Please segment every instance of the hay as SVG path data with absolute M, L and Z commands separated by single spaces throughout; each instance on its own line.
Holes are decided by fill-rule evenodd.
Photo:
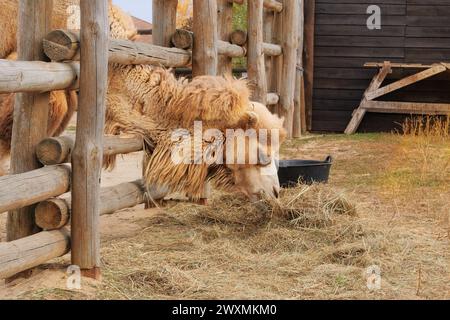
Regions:
M 281 190 L 280 199 L 265 198 L 257 202 L 250 203 L 245 198 L 234 195 L 221 195 L 213 199 L 211 205 L 206 207 L 200 207 L 192 206 L 197 216 L 202 219 L 213 222 L 251 227 L 256 227 L 270 223 L 281 225 L 288 225 L 291 227 L 300 229 L 305 228 L 324 228 L 332 225 L 334 215 L 340 215 L 357 216 L 356 207 L 351 203 L 347 199 L 344 195 L 336 193 L 335 191 L 326 185 L 317 184 L 312 186 L 306 185 L 299 185 L 294 188 Z

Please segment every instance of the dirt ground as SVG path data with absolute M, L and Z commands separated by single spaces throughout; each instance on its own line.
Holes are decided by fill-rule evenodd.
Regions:
M 103 280 L 99 282 L 82 279 L 82 290 L 70 290 L 66 288 L 68 255 L 39 268 L 30 279 L 20 280 L 7 286 L 0 283 L 0 298 L 7 299 L 303 299 L 450 299 L 450 141 L 418 139 L 390 134 L 361 134 L 349 137 L 341 135 L 312 136 L 287 143 L 282 150 L 283 158 L 322 159 L 331 154 L 335 159 L 329 187 L 345 196 L 357 206 L 358 216 L 342 218 L 332 227 L 322 229 L 312 228 L 296 228 L 271 222 L 254 226 L 242 225 L 223 220 L 200 219 L 197 206 L 179 204 L 145 211 L 142 206 L 101 217 Z M 123 156 L 114 172 L 103 174 L 103 184 L 108 186 L 137 179 L 140 174 L 140 154 Z M 367 286 L 367 269 L 372 266 L 381 270 L 381 289 L 369 290 Z M 5 239 L 5 215 L 0 215 L 0 241 Z M 223 212 L 224 217 L 231 213 Z

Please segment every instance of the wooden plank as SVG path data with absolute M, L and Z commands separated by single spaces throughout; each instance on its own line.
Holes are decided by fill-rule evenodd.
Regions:
M 193 3 L 194 20 L 193 25 L 194 38 L 193 57 L 193 63 L 192 67 L 193 71 L 193 77 L 204 75 L 217 75 L 218 52 L 217 15 L 217 7 L 216 0 L 194 0 Z
M 108 0 L 81 0 L 81 47 L 80 96 L 77 123 L 77 134 L 75 146 L 72 157 L 72 186 L 73 212 L 71 224 L 72 250 L 72 264 L 79 266 L 83 270 L 87 270 L 84 274 L 99 277 L 100 257 L 100 234 L 99 230 L 100 184 L 103 155 L 103 136 L 105 117 L 105 104 L 107 88 L 108 60 L 108 40 L 109 36 L 108 13 Z
M 248 3 L 248 55 L 247 53 L 248 77 L 253 90 L 252 99 L 261 103 L 266 104 L 267 92 L 266 70 L 265 69 L 263 47 L 263 0 L 256 0 Z
M 34 148 L 41 140 L 47 136 L 47 123 L 49 112 L 49 93 L 33 94 L 20 93 L 16 95 L 14 114 L 14 121 L 11 146 L 11 174 L 18 174 L 42 167 L 34 155 Z M 41 42 L 45 35 L 49 33 L 53 0 L 20 0 L 19 5 L 18 52 L 18 60 L 26 61 L 45 60 Z M 30 235 L 39 231 L 34 222 L 34 208 L 28 207 L 15 211 L 9 212 L 7 223 L 7 241 L 13 241 Z
M 377 101 L 363 101 L 362 106 L 367 112 L 388 113 L 416 114 L 431 115 L 450 115 L 450 104 L 440 103 L 427 103 L 405 102 L 378 101 Z
M 171 36 L 175 33 L 176 29 L 176 16 L 177 10 L 178 0 L 152 0 L 152 26 L 152 43 L 156 45 L 166 47 L 170 47 L 171 41 Z
M 447 70 L 445 66 L 441 64 L 435 65 L 431 68 L 421 72 L 405 78 L 383 87 L 375 90 L 372 90 L 366 93 L 365 96 L 367 100 L 373 100 L 377 98 L 399 89 L 403 88 L 412 84 L 419 81 L 426 79 L 443 72 Z
M 403 68 L 422 69 L 427 69 L 433 67 L 433 65 L 422 64 L 418 63 L 391 63 L 391 67 L 394 68 Z M 378 68 L 383 67 L 384 63 L 382 62 L 368 62 L 364 64 L 364 67 L 371 68 Z

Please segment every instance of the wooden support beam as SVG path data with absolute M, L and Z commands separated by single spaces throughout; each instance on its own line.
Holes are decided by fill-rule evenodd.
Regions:
M 80 96 L 77 123 L 77 136 L 72 158 L 72 186 L 73 212 L 71 225 L 72 245 L 72 264 L 79 266 L 83 270 L 87 270 L 86 274 L 99 277 L 100 257 L 100 241 L 99 220 L 100 182 L 103 154 L 103 136 L 105 117 L 105 104 L 107 88 L 108 62 L 108 41 L 109 37 L 108 12 L 108 0 L 81 0 L 81 45 Z
M 303 59 L 304 43 L 304 0 L 297 0 L 298 20 L 299 20 L 298 27 L 298 31 L 297 38 L 298 36 L 297 61 L 295 82 L 294 105 L 293 134 L 293 138 L 299 138 L 306 130 L 305 98 L 304 91 L 305 86 L 304 85 Z
M 0 279 L 5 279 L 13 276 L 19 273 L 35 267 L 47 262 L 52 259 L 60 257 L 68 253 L 70 249 L 70 236 L 68 230 L 64 229 L 48 232 L 42 232 L 14 241 L 0 243 Z
M 315 0 L 304 0 L 304 44 L 305 48 L 304 57 L 305 96 L 306 119 L 308 131 L 312 129 L 312 117 L 313 95 L 314 73 L 314 47 L 315 25 Z
M 361 106 L 364 109 L 368 112 L 385 113 L 417 114 L 428 115 L 446 115 L 450 114 L 450 104 L 440 103 L 427 103 L 405 102 L 378 101 L 364 101 Z
M 152 13 L 153 18 L 152 22 L 153 26 L 152 37 L 153 44 L 164 47 L 170 47 L 171 37 L 174 33 L 176 29 L 176 16 L 177 10 L 178 0 L 153 0 Z
M 20 93 L 16 95 L 14 114 L 14 121 L 11 146 L 11 174 L 18 174 L 39 168 L 41 165 L 37 160 L 34 153 L 34 148 L 41 140 L 47 136 L 47 125 L 49 110 L 49 93 L 34 94 L 30 93 Z M 53 0 L 21 0 L 19 4 L 18 51 L 18 60 L 27 61 L 45 60 L 41 42 L 45 35 L 49 32 L 52 12 Z M 34 208 L 29 207 L 9 212 L 7 223 L 7 241 L 13 241 L 30 235 L 39 231 L 34 220 Z M 24 193 L 22 197 L 30 194 Z M 18 190 L 10 189 L 16 192 Z
M 49 198 L 61 195 L 69 190 L 70 186 L 70 168 L 66 166 L 58 166 L 46 167 L 23 173 L 4 176 L 0 178 L 0 213 L 29 206 Z M 34 208 L 29 208 L 33 213 L 34 217 Z
M 191 52 L 176 48 L 168 48 L 157 45 L 118 39 L 109 39 L 108 49 L 109 62 L 129 65 L 138 64 L 147 64 L 160 65 L 166 67 L 181 67 L 190 64 L 191 60 Z M 63 30 L 54 30 L 46 36 L 44 43 L 45 54 L 53 61 L 60 61 L 75 60 L 79 59 L 80 42 L 79 34 L 71 31 Z
M 217 0 L 218 26 L 218 39 L 224 41 L 224 43 L 229 43 L 230 37 L 233 30 L 233 4 L 226 0 Z M 232 56 L 223 54 L 218 56 L 218 62 L 217 75 L 225 75 L 232 76 Z M 245 48 L 244 51 L 245 54 Z
M 354 134 L 357 130 L 362 121 L 362 120 L 365 115 L 367 111 L 362 106 L 367 100 L 365 94 L 364 94 L 363 98 L 358 108 L 354 110 L 352 118 L 345 131 L 346 134 Z M 392 71 L 390 62 L 386 61 L 383 66 L 379 71 L 377 75 L 373 78 L 370 84 L 365 93 L 375 90 L 380 87 L 383 82 L 389 73 L 390 74 Z
M 263 0 L 255 0 L 248 2 L 248 57 L 247 61 L 248 69 L 248 76 L 250 83 L 253 87 L 253 91 L 252 100 L 265 104 L 266 104 L 267 94 L 267 85 L 263 46 Z
M 75 144 L 74 137 L 68 136 L 63 136 L 61 137 L 54 137 L 45 139 L 39 143 L 39 144 L 36 148 L 36 155 L 40 162 L 45 165 L 52 165 L 70 162 L 71 154 Z M 103 154 L 104 156 L 120 154 L 124 154 L 141 151 L 143 148 L 143 142 L 142 138 L 132 136 L 128 137 L 124 136 L 105 136 L 103 141 Z
M 447 71 L 447 69 L 444 65 L 440 64 L 436 64 L 430 68 L 421 72 L 402 79 L 388 85 L 375 90 L 370 91 L 365 94 L 366 100 L 373 100 L 377 98 L 385 95 L 392 92 L 410 85 L 426 79 L 441 73 Z
M 216 0 L 193 0 L 193 28 L 194 36 L 193 57 L 192 61 L 193 77 L 204 75 L 217 75 L 218 53 L 217 15 L 217 7 Z
M 35 92 L 45 92 L 70 88 L 70 89 L 78 87 L 79 64 L 75 63 L 65 64 L 67 63 L 55 63 L 32 61 L 22 61 L 0 60 L 0 93 L 9 93 L 24 92 L 28 93 Z
M 283 39 L 282 43 L 283 51 L 283 64 L 282 68 L 283 80 L 283 84 L 280 88 L 280 92 L 279 115 L 285 118 L 284 126 L 290 139 L 293 135 L 294 98 L 297 59 L 298 35 L 298 15 L 297 0 L 284 0 L 283 2 L 284 10 L 280 13 L 282 17 L 283 32 L 282 35 Z

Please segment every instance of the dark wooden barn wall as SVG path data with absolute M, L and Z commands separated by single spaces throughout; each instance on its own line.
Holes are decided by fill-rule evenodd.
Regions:
M 375 62 L 389 60 L 393 62 L 428 63 L 450 61 L 450 0 L 316 0 L 316 9 L 313 106 L 312 111 L 312 130 L 317 131 L 344 131 L 351 117 L 352 111 L 358 106 L 363 94 L 376 70 L 363 68 L 364 62 Z M 450 76 L 446 74 L 409 87 L 396 94 L 392 94 L 383 100 L 422 102 L 450 102 Z M 391 130 L 404 119 L 403 115 L 369 113 L 363 121 L 359 131 L 384 131 Z M 368 30 L 366 22 L 369 15 L 365 12 L 370 4 L 378 4 L 381 8 L 382 26 L 381 30 Z M 398 70 L 388 80 L 392 81 L 412 72 L 405 70 Z

